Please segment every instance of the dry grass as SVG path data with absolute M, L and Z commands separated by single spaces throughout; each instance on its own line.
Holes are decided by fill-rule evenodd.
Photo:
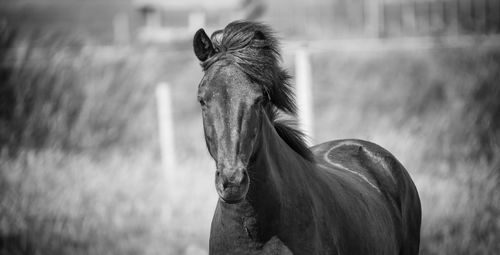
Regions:
M 351 54 L 339 53 L 326 56 L 316 56 L 315 78 L 318 85 L 315 92 L 317 114 L 316 118 L 322 126 L 316 127 L 318 141 L 334 138 L 353 137 L 374 141 L 392 151 L 402 162 L 413 176 L 421 197 L 423 210 L 422 237 L 422 254 L 495 254 L 500 252 L 500 195 L 500 156 L 500 139 L 498 126 L 500 107 L 500 89 L 497 84 L 499 78 L 500 60 L 498 49 L 466 49 L 458 50 L 437 49 L 425 51 L 405 52 L 375 52 L 371 54 Z
M 213 183 L 213 163 L 205 149 L 200 118 L 195 99 L 196 87 L 201 75 L 200 68 L 190 54 L 146 48 L 126 49 L 102 49 L 84 45 L 61 48 L 67 41 L 58 43 L 49 39 L 43 47 L 32 45 L 30 39 L 16 38 L 25 42 L 27 52 L 3 51 L 1 94 L 4 104 L 0 113 L 0 140 L 2 147 L 0 159 L 0 254 L 206 254 L 209 227 L 216 199 Z M 500 254 L 500 211 L 499 172 L 500 164 L 498 136 L 499 89 L 497 85 L 500 61 L 498 49 L 470 49 L 409 52 L 375 52 L 371 54 L 322 53 L 313 56 L 315 88 L 315 130 L 317 142 L 337 138 L 353 137 L 375 141 L 393 152 L 410 171 L 420 192 L 424 214 L 422 229 L 422 254 Z M 179 164 L 173 171 L 175 181 L 169 186 L 167 176 L 160 166 L 155 115 L 154 84 L 166 80 L 172 84 L 176 135 L 176 154 Z
M 160 168 L 156 160 L 147 154 L 131 155 L 109 152 L 105 160 L 96 160 L 81 154 L 74 155 L 59 151 L 44 150 L 39 152 L 26 151 L 21 153 L 13 160 L 2 158 L 2 179 L 4 183 L 1 201 L 1 214 L 0 218 L 3 250 L 7 254 L 169 254 L 180 254 L 188 247 L 200 249 L 206 247 L 209 224 L 216 200 L 212 192 L 205 192 L 211 188 L 209 180 L 212 175 L 208 171 L 193 171 L 206 166 L 207 161 L 191 162 L 187 165 L 181 164 L 174 170 L 181 172 L 177 175 L 174 189 L 166 186 L 165 172 Z

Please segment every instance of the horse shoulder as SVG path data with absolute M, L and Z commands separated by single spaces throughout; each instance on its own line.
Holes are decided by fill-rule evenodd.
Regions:
M 350 140 L 337 140 L 324 143 L 315 146 L 311 148 L 318 165 L 325 165 L 331 168 L 331 172 L 348 170 L 357 174 L 362 177 L 366 184 L 371 184 L 375 185 L 383 196 L 396 224 L 403 227 L 397 230 L 397 235 L 401 246 L 402 254 L 418 254 L 418 248 L 421 218 L 421 208 L 417 190 L 409 174 L 402 164 L 389 152 L 377 144 L 361 140 L 348 139 Z
M 326 165 L 327 167 L 338 168 L 348 171 L 359 176 L 366 181 L 366 183 L 376 187 L 380 191 L 386 192 L 397 200 L 399 187 L 406 171 L 393 155 L 381 147 L 373 143 L 361 140 L 349 139 L 343 140 L 335 140 L 320 144 L 311 148 L 319 164 Z

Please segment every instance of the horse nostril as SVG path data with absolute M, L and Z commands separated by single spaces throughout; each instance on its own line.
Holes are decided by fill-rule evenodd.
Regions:
M 230 185 L 230 181 L 224 176 L 222 178 L 222 186 L 224 190 Z
M 248 181 L 248 176 L 246 171 L 244 170 L 241 171 L 236 173 L 230 177 L 229 182 L 239 186 L 240 185 L 245 185 Z
M 246 171 L 242 169 L 241 170 L 237 170 L 231 173 L 226 173 L 228 174 L 222 173 L 223 172 L 217 170 L 216 173 L 216 177 L 220 186 L 219 187 L 223 189 L 221 190 L 234 189 L 232 188 L 237 189 L 248 184 L 249 182 L 249 177 L 247 171 Z

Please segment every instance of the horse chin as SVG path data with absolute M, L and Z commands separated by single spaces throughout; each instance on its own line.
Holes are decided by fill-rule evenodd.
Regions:
M 225 203 L 230 204 L 235 204 L 239 203 L 243 201 L 245 197 L 244 196 L 238 199 L 226 199 L 222 197 L 220 197 L 220 200 Z
M 229 186 L 224 189 L 220 188 L 219 189 L 220 186 L 216 189 L 218 194 L 221 201 L 230 204 L 234 204 L 242 202 L 246 197 L 249 187 L 248 185 L 240 185 L 238 186 Z
M 245 194 L 237 195 L 233 194 L 227 195 L 229 194 L 223 195 L 219 194 L 219 196 L 220 200 L 226 203 L 230 204 L 234 204 L 242 202 L 245 198 L 246 196 Z

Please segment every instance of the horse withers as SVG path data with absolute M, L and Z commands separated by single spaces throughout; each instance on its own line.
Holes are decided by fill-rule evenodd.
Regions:
M 211 227 L 209 247 L 210 254 L 381 254 L 407 255 L 418 254 L 419 248 L 421 217 L 421 207 L 417 190 L 408 173 L 399 161 L 390 153 L 376 144 L 360 140 L 339 140 L 327 142 L 308 148 L 302 135 L 284 115 L 296 116 L 296 108 L 289 76 L 279 65 L 280 55 L 277 41 L 269 27 L 256 22 L 236 21 L 213 33 L 210 39 L 202 28 L 195 34 L 193 44 L 195 54 L 200 61 L 204 74 L 198 89 L 198 99 L 201 106 L 206 145 L 216 164 L 215 185 L 219 198 Z

